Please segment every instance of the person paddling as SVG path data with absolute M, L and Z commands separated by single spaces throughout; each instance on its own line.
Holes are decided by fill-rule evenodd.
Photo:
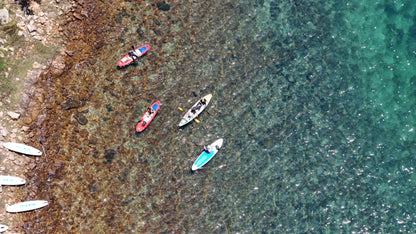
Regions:
M 135 49 L 133 45 L 132 47 L 132 50 L 128 52 L 129 56 L 134 60 L 132 61 L 137 61 L 135 60 L 139 58 L 139 55 L 137 54 Z
M 204 146 L 204 150 L 207 154 L 211 154 L 211 152 L 208 146 Z

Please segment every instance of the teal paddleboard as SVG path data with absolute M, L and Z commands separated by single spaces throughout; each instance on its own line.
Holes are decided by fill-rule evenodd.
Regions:
M 211 144 L 207 146 L 207 148 L 209 152 L 207 152 L 204 150 L 197 159 L 192 166 L 192 171 L 198 170 L 211 160 L 214 157 L 221 147 L 223 143 L 223 139 L 222 138 L 217 140 Z

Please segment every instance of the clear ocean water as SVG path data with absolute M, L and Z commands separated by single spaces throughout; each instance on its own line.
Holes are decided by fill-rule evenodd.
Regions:
M 416 231 L 415 172 L 416 40 L 416 3 L 410 0 L 396 1 L 290 1 L 284 0 L 168 1 L 169 11 L 159 10 L 156 1 L 106 1 L 82 2 L 85 14 L 96 18 L 68 36 L 74 41 L 67 49 L 75 51 L 66 73 L 60 77 L 45 76 L 43 85 L 48 92 L 42 113 L 32 127 L 42 133 L 48 155 L 59 168 L 55 173 L 43 167 L 33 179 L 39 186 L 31 196 L 51 200 L 49 208 L 27 216 L 33 221 L 26 228 L 46 232 L 117 233 L 391 233 Z M 183 114 L 178 108 L 189 109 L 202 95 L 214 94 L 208 109 L 194 122 L 179 130 L 177 126 Z M 224 146 L 211 162 L 198 172 L 190 174 L 190 167 L 205 145 L 219 138 L 225 138 Z M 131 47 L 150 43 L 151 49 L 136 65 L 120 70 L 116 69 L 116 63 Z M 135 125 L 147 106 L 157 100 L 162 102 L 158 115 L 142 134 L 134 134 Z M 84 126 L 76 120 L 84 118 L 88 121 Z

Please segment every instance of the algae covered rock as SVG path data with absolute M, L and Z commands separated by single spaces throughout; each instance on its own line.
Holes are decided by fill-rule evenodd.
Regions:
M 168 4 L 164 1 L 157 3 L 157 8 L 160 10 L 165 11 L 169 11 L 170 9 L 170 5 Z
M 77 112 L 74 113 L 74 117 L 78 122 L 78 123 L 82 125 L 86 125 L 88 123 L 88 119 L 83 115 L 83 113 L 77 111 Z

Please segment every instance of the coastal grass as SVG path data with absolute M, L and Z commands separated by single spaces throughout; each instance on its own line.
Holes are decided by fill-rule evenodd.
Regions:
M 25 37 L 18 35 L 18 28 L 15 21 L 13 21 L 1 27 L 0 34 L 0 38 L 6 38 L 4 45 L 7 48 L 13 48 L 13 52 L 7 49 L 5 57 L 8 58 L 0 61 L 0 99 L 9 98 L 11 104 L 14 104 L 20 100 L 21 96 L 19 90 L 22 90 L 25 78 L 29 70 L 32 69 L 34 63 L 44 64 L 58 52 L 58 46 L 50 44 L 46 46 L 41 41 L 28 41 Z M 7 77 L 5 72 L 8 72 Z
M 5 57 L 0 57 L 0 98 L 3 99 L 8 97 L 12 93 L 16 91 L 15 87 L 12 82 L 10 76 L 5 73 L 7 72 L 9 65 L 9 63 L 12 59 L 10 55 L 10 51 L 6 49 L 3 55 Z M 5 39 L 4 41 L 3 39 L 4 44 L 4 48 L 11 46 L 12 42 L 17 39 L 16 38 L 17 34 L 16 33 L 18 29 L 17 25 L 15 21 L 12 21 L 2 26 L 0 32 L 0 38 Z
M 15 21 L 12 21 L 6 24 L 2 27 L 2 31 L 7 34 L 11 36 L 16 35 L 16 33 L 18 29 L 18 27 Z
M 13 90 L 13 88 L 11 84 L 10 79 L 6 76 L 5 71 L 6 64 L 5 59 L 4 57 L 0 57 L 0 98 L 3 98 L 9 95 Z

